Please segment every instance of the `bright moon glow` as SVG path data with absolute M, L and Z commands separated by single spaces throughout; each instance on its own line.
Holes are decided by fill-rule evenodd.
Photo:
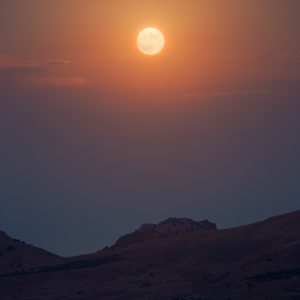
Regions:
M 147 55 L 155 55 L 161 52 L 164 46 L 165 41 L 164 38 L 163 34 L 158 29 L 154 28 L 146 28 L 140 32 L 138 36 L 137 43 L 139 50 L 143 53 Z

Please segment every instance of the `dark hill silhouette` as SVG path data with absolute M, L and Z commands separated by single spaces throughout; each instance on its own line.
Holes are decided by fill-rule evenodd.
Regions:
M 193 227 L 197 222 L 186 219 L 171 219 L 166 221 L 163 237 L 149 236 L 148 231 L 161 232 L 158 225 L 144 226 L 131 235 L 123 237 L 113 246 L 93 254 L 65 259 L 56 264 L 52 263 L 45 267 L 35 267 L 25 272 L 6 273 L 0 277 L 0 299 L 48 300 L 53 299 L 138 300 L 170 300 L 261 299 L 300 299 L 300 211 L 272 218 L 265 221 L 246 226 L 224 230 L 218 230 L 211 224 L 205 230 Z M 130 240 L 138 231 L 139 237 L 141 232 L 147 231 L 146 238 Z
M 131 234 L 126 235 L 122 237 L 116 242 L 115 246 L 126 246 L 130 245 L 144 242 L 152 240 L 166 238 L 178 235 L 196 231 L 217 230 L 216 225 L 206 220 L 204 221 L 197 222 L 191 219 L 185 218 L 170 218 L 164 221 L 163 221 L 158 224 L 145 224 Z
M 25 243 L 19 240 L 10 238 L 7 234 L 0 230 L 0 275 L 3 274 L 18 272 L 23 272 L 40 266 L 52 264 L 56 264 L 64 260 L 60 257 L 44 250 Z

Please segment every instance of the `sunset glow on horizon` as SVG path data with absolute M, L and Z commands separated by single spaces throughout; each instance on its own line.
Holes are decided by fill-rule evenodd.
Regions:
M 233 0 L 234 4 L 230 4 L 220 1 L 201 3 L 195 0 L 183 1 L 134 1 L 94 1 L 87 3 L 77 0 L 70 5 L 69 1 L 63 0 L 58 4 L 46 0 L 42 3 L 31 0 L 32 4 L 19 3 L 16 10 L 12 2 L 4 1 L 6 9 L 0 10 L 6 25 L 1 27 L 3 41 L 0 56 L 0 68 L 16 67 L 25 71 L 18 76 L 25 77 L 27 83 L 34 85 L 63 86 L 78 88 L 92 87 L 99 90 L 114 91 L 149 93 L 159 93 L 169 91 L 178 95 L 195 94 L 220 93 L 231 91 L 262 90 L 256 83 L 258 77 L 268 78 L 274 74 L 289 77 L 287 67 L 293 64 L 288 57 L 297 57 L 300 46 L 297 30 L 292 31 L 291 27 L 297 19 L 289 5 L 277 4 L 271 12 L 265 5 L 247 2 L 247 14 L 242 1 Z M 143 28 L 141 24 L 148 24 L 144 28 L 153 26 L 159 30 L 146 35 L 144 31 L 137 32 L 138 28 Z M 139 54 L 138 49 L 147 55 L 155 56 L 155 59 L 147 59 Z M 71 80 L 61 80 L 61 78 L 76 78 L 76 82 L 85 84 L 70 84 Z M 295 37 L 285 43 L 287 30 Z M 278 20 L 286 20 L 281 26 L 281 30 L 277 32 Z M 34 72 L 25 72 L 28 69 L 34 70 L 43 69 L 37 76 Z M 165 36 L 169 45 L 165 50 Z M 9 28 L 9 35 L 5 28 Z

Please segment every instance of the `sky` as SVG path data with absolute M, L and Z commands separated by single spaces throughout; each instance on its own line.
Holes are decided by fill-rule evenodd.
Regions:
M 257 221 L 275 215 L 299 209 L 300 183 L 300 23 L 299 18 L 300 2 L 296 0 L 177 0 L 111 0 L 107 1 L 95 0 L 0 0 L 0 228 L 13 236 L 62 255 L 73 255 L 95 251 L 113 243 L 120 235 L 130 232 L 144 223 L 157 222 L 169 217 L 189 217 L 197 220 L 208 219 L 217 223 L 219 228 L 227 228 Z M 166 43 L 163 51 L 155 57 L 147 57 L 137 50 L 136 39 L 139 31 L 148 26 L 159 28 L 164 34 Z

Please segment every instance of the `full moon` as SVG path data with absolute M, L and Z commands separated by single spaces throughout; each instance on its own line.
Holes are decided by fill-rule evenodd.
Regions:
M 164 36 L 161 31 L 155 28 L 153 28 L 149 27 L 142 30 L 139 34 L 137 39 L 137 43 L 139 50 L 143 53 L 147 55 L 155 55 L 161 52 L 164 46 L 165 42 Z

